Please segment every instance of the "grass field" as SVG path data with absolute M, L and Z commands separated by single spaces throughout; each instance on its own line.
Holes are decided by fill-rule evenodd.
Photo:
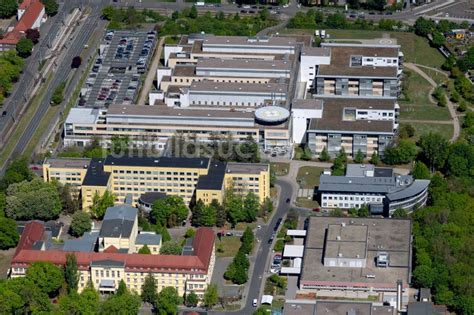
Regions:
M 415 72 L 408 71 L 404 70 L 411 74 L 404 79 L 408 79 L 408 87 L 406 92 L 409 98 L 409 101 L 399 101 L 400 107 L 400 117 L 401 121 L 406 120 L 450 120 L 449 112 L 447 108 L 438 106 L 430 102 L 430 100 L 428 96 L 432 87 L 426 80 Z
M 275 175 L 280 176 L 284 176 L 288 174 L 289 168 L 289 163 L 271 163 L 271 165 L 275 173 Z
M 319 183 L 320 176 L 324 168 L 311 166 L 303 166 L 298 170 L 297 179 L 297 180 L 300 184 L 301 188 L 307 189 L 311 189 L 320 184 Z
M 216 256 L 219 257 L 234 257 L 241 245 L 240 238 L 241 237 L 233 236 L 223 236 L 220 241 L 217 238 L 216 243 Z
M 441 134 L 445 139 L 450 140 L 453 135 L 454 130 L 452 125 L 444 124 L 412 124 L 412 125 L 415 129 L 415 135 L 412 139 L 416 141 L 424 134 L 426 134 L 430 132 L 437 133 Z
M 325 31 L 330 35 L 332 39 L 346 39 L 352 42 L 356 41 L 358 39 L 369 39 L 380 38 L 389 35 L 393 38 L 397 38 L 397 44 L 401 45 L 402 52 L 404 53 L 404 60 L 407 62 L 411 62 L 438 68 L 442 65 L 445 59 L 441 53 L 434 48 L 430 47 L 427 39 L 416 35 L 414 33 L 402 32 L 379 31 L 342 29 L 330 29 Z M 280 33 L 295 34 L 309 34 L 313 35 L 314 30 L 285 29 Z
M 317 201 L 313 200 L 303 197 L 298 197 L 296 200 L 295 205 L 298 207 L 306 208 L 311 209 L 313 209 L 321 206 L 319 204 Z
M 450 79 L 446 76 L 438 72 L 428 68 L 422 67 L 418 67 L 429 76 L 439 85 L 449 80 Z

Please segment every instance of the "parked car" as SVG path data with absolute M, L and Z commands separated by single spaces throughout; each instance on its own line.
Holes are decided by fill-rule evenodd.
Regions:
M 257 307 L 258 301 L 257 299 L 253 299 L 252 305 L 254 306 L 252 307 Z

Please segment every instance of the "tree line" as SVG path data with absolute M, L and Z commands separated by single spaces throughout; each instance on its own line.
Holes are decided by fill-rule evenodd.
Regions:
M 235 284 L 245 284 L 248 280 L 248 272 L 250 265 L 249 261 L 248 256 L 252 252 L 255 238 L 253 232 L 250 227 L 247 227 L 243 234 L 241 238 L 241 245 L 238 251 L 234 257 L 232 261 L 228 266 L 224 274 L 224 278 L 231 281 Z

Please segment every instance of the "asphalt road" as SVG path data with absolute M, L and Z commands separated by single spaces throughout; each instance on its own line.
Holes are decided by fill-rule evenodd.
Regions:
M 257 257 L 254 264 L 253 274 L 249 275 L 250 282 L 248 283 L 249 289 L 246 298 L 245 306 L 240 311 L 234 312 L 227 312 L 236 315 L 248 315 L 253 313 L 256 308 L 252 306 L 253 299 L 257 299 L 260 305 L 261 298 L 260 293 L 260 289 L 263 284 L 262 281 L 266 267 L 267 258 L 272 251 L 271 250 L 272 244 L 267 244 L 273 232 L 273 228 L 277 220 L 285 215 L 290 210 L 291 205 L 285 201 L 293 196 L 293 192 L 292 185 L 286 181 L 282 180 L 277 180 L 277 184 L 281 188 L 280 192 L 278 207 L 271 221 L 261 229 L 256 231 L 256 238 L 260 239 L 260 248 L 259 246 Z M 212 314 L 226 314 L 224 313 L 212 312 Z
M 92 8 L 92 12 L 82 25 L 81 24 L 80 29 L 76 34 L 74 40 L 66 43 L 67 47 L 68 47 L 61 59 L 54 72 L 54 76 L 52 82 L 50 83 L 42 101 L 37 111 L 30 122 L 27 128 L 20 138 L 17 144 L 12 152 L 11 156 L 16 156 L 21 154 L 38 127 L 40 122 L 50 106 L 50 100 L 55 88 L 61 83 L 66 80 L 71 70 L 70 66 L 72 58 L 75 56 L 80 55 L 93 32 L 97 26 L 99 21 L 102 7 L 106 5 L 109 1 L 105 0 L 99 1 L 90 1 L 89 4 Z M 72 1 L 67 1 L 62 8 L 62 12 L 68 12 L 74 7 L 78 5 L 76 1 L 73 6 Z
M 0 134 L 3 134 L 5 127 L 17 118 L 21 108 L 24 104 L 26 100 L 25 91 L 29 91 L 32 89 L 35 78 L 37 76 L 39 64 L 45 57 L 53 41 L 59 32 L 67 15 L 74 6 L 71 1 L 66 1 L 60 8 L 60 10 L 56 16 L 50 18 L 41 29 L 41 36 L 39 45 L 35 47 L 31 55 L 26 61 L 20 80 L 14 86 L 11 94 L 5 101 L 2 107 L 2 111 L 6 111 L 7 115 L 4 117 L 0 117 Z

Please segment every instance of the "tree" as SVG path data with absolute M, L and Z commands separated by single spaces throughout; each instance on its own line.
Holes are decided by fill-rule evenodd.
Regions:
M 341 13 L 335 13 L 333 14 L 329 14 L 327 18 L 325 23 L 328 27 L 333 28 L 340 29 L 338 28 L 343 28 L 345 27 L 347 23 L 345 15 Z
M 152 207 L 151 214 L 152 220 L 157 223 L 159 223 L 164 226 L 172 227 L 178 225 L 187 218 L 188 214 L 188 209 L 184 203 L 183 198 L 176 196 L 167 196 L 166 198 L 160 199 L 155 201 Z
M 4 0 L 0 1 L 0 18 L 8 18 L 16 14 L 18 6 L 18 4 L 16 0 Z
M 107 315 L 112 314 L 138 314 L 141 304 L 141 300 L 139 295 L 130 292 L 125 288 L 124 292 L 120 294 L 111 295 L 102 303 L 100 307 L 99 314 Z
M 365 204 L 363 205 L 358 209 L 357 214 L 358 217 L 368 217 L 370 216 L 370 212 L 369 207 Z
M 53 16 L 57 14 L 59 6 L 56 0 L 42 0 L 40 1 L 44 4 L 46 13 L 50 16 Z
M 205 291 L 203 298 L 203 302 L 204 306 L 208 309 L 212 309 L 212 307 L 216 305 L 218 301 L 218 295 L 217 286 L 214 284 L 209 284 Z
M 393 218 L 407 218 L 408 216 L 408 214 L 406 210 L 402 208 L 398 208 L 400 209 L 397 209 L 393 212 L 392 217 Z
M 220 204 L 219 203 L 216 199 L 211 202 L 211 206 L 216 209 L 216 226 L 218 227 L 222 227 L 225 225 L 226 221 L 227 215 L 225 207 Z
M 242 235 L 241 240 L 241 246 L 239 250 L 243 252 L 245 254 L 249 254 L 252 252 L 254 240 L 254 234 L 251 228 L 247 226 L 247 227 Z
M 235 256 L 233 260 L 229 265 L 224 275 L 225 278 L 231 280 L 235 284 L 242 284 L 247 282 L 248 278 L 248 269 L 250 265 L 248 258 L 242 250 L 239 250 Z
M 391 165 L 396 164 L 405 164 L 410 162 L 414 159 L 417 154 L 417 148 L 415 144 L 408 140 L 403 140 L 402 138 L 399 142 L 397 146 L 392 147 L 385 149 L 384 162 Z
M 182 248 L 180 244 L 175 241 L 166 241 L 168 242 L 164 242 L 160 248 L 160 255 L 181 255 L 182 251 Z
M 22 57 L 22 58 L 26 58 L 30 56 L 34 45 L 32 41 L 30 39 L 26 38 L 21 38 L 16 45 L 16 49 L 18 53 L 18 55 Z
M 6 200 L 6 194 L 4 192 L 0 192 L 0 217 L 4 217 L 5 216 Z
M 122 278 L 122 280 L 120 280 L 119 285 L 115 294 L 118 296 L 122 295 L 127 293 L 128 291 L 127 287 L 125 283 Z
M 64 276 L 67 287 L 68 294 L 70 294 L 74 292 L 77 292 L 79 279 L 79 274 L 77 264 L 76 256 L 73 254 L 67 254 L 66 257 L 66 264 L 64 270 Z
M 58 105 L 63 102 L 64 98 L 64 91 L 66 86 L 66 82 L 61 82 L 55 89 L 51 98 L 51 104 L 56 105 Z
M 0 217 L 0 250 L 5 250 L 11 248 L 16 247 L 17 244 L 19 240 L 19 234 L 17 230 L 16 222 L 14 220 L 2 217 Z
M 192 19 L 196 19 L 198 15 L 198 13 L 197 9 L 195 5 L 193 5 L 190 10 L 189 13 L 189 17 Z
M 128 136 L 113 136 L 111 139 L 112 145 L 111 143 L 112 151 L 113 153 L 118 154 L 123 154 L 127 152 L 130 146 L 130 140 Z
M 446 40 L 443 34 L 439 32 L 434 32 L 432 36 L 432 40 L 431 42 L 434 47 L 439 47 L 443 46 Z
M 376 166 L 377 165 L 380 163 L 380 160 L 378 155 L 377 152 L 374 152 L 372 155 L 370 160 L 368 161 L 372 164 Z
M 147 245 L 145 244 L 144 246 L 139 249 L 138 253 L 141 254 L 151 254 L 151 251 Z
M 156 301 L 157 297 L 157 286 L 156 281 L 154 277 L 150 272 L 145 278 L 144 284 L 142 288 L 141 298 L 143 302 L 149 303 L 152 304 Z
M 177 314 L 178 310 L 178 305 L 182 303 L 182 298 L 178 294 L 177 290 L 173 287 L 166 287 L 160 291 L 157 296 L 155 308 L 158 310 L 158 314 L 165 315 L 172 315 Z
M 434 270 L 430 267 L 426 265 L 420 265 L 415 268 L 415 269 L 413 273 L 414 279 L 415 277 L 415 282 L 418 287 L 423 287 L 428 288 L 432 287 L 433 282 L 435 277 Z
M 260 162 L 259 151 L 259 149 L 258 145 L 252 136 L 249 135 L 244 142 L 239 145 L 235 148 L 236 152 L 235 153 L 235 160 L 238 162 L 256 163 Z
M 327 150 L 327 147 L 324 147 L 319 156 L 319 160 L 325 162 L 325 161 L 329 161 L 330 160 L 330 156 Z
M 39 41 L 40 36 L 40 32 L 36 29 L 27 29 L 25 35 L 26 38 L 31 40 L 34 45 L 36 45 Z
M 192 210 L 192 225 L 195 226 L 201 226 L 201 219 L 205 205 L 203 201 L 200 199 L 199 199 L 194 206 Z
M 341 209 L 337 208 L 335 209 L 334 209 L 329 212 L 329 216 L 334 217 L 343 217 L 344 215 L 343 211 Z
M 195 236 L 195 230 L 192 228 L 188 228 L 185 233 L 184 237 L 186 238 L 190 238 Z
M 256 196 L 253 192 L 249 192 L 246 196 L 243 202 L 243 210 L 245 219 L 243 219 L 247 222 L 254 222 L 256 219 L 258 211 L 260 207 L 260 204 L 258 196 Z
M 60 288 L 64 282 L 63 272 L 57 267 L 51 263 L 47 262 L 33 262 L 27 270 L 26 274 L 27 278 L 31 280 L 41 291 L 50 296 L 55 296 L 57 292 Z
M 260 12 L 259 15 L 261 20 L 264 21 L 268 20 L 270 17 L 270 13 L 268 9 L 266 8 L 268 7 L 264 7 Z
M 80 56 L 75 56 L 72 60 L 71 64 L 71 68 L 79 68 L 81 66 L 82 60 Z
M 37 287 L 31 280 L 26 277 L 22 277 L 18 278 L 14 278 L 0 283 L 0 313 L 4 313 L 2 308 L 9 309 L 16 309 L 17 313 L 25 314 L 34 313 L 47 313 L 51 312 L 52 306 L 48 296 Z M 18 298 L 19 296 L 22 302 L 19 302 Z
M 19 183 L 10 185 L 7 191 L 7 205 L 5 213 L 8 217 L 18 220 L 26 220 L 37 219 L 46 221 L 56 218 L 59 214 L 61 210 L 61 202 L 59 198 L 58 192 L 54 184 L 44 182 L 41 178 L 36 178 L 29 182 L 25 181 Z
M 421 161 L 417 161 L 414 166 L 412 172 L 412 174 L 413 178 L 418 179 L 430 179 L 431 175 L 429 170 L 427 166 L 422 162 Z
M 243 211 L 243 201 L 241 196 L 233 193 L 233 187 L 228 188 L 225 193 L 224 204 L 225 209 L 226 208 L 228 222 L 229 221 L 232 225 L 233 228 L 239 222 L 243 221 L 245 219 L 245 215 Z
M 419 17 L 415 22 L 414 26 L 415 30 L 415 33 L 420 36 L 426 37 L 427 35 L 431 33 L 434 28 L 434 23 L 430 20 L 428 20 L 422 17 Z
M 107 190 L 106 190 L 102 196 L 99 196 L 98 192 L 96 191 L 95 195 L 94 195 L 92 204 L 90 210 L 93 217 L 99 220 L 102 220 L 104 216 L 107 209 L 108 208 L 113 206 L 114 205 L 115 197 L 112 193 Z
M 199 300 L 198 296 L 193 292 L 195 291 L 191 291 L 190 293 L 186 295 L 185 301 L 185 305 L 188 307 L 195 307 L 198 305 L 199 301 Z
M 92 221 L 89 214 L 85 212 L 81 211 L 79 211 L 73 214 L 71 223 L 70 228 L 70 234 L 73 236 L 78 237 L 82 236 L 85 232 L 91 231 Z
M 447 158 L 448 152 L 448 142 L 442 135 L 438 133 L 434 133 L 430 132 L 429 134 L 425 134 L 420 137 L 419 144 L 421 148 L 421 157 L 427 164 L 431 170 L 439 169 L 443 168 Z
M 403 139 L 405 139 L 413 137 L 415 134 L 415 128 L 410 124 L 403 124 L 400 126 L 399 133 L 399 137 Z
M 74 214 L 76 211 L 80 209 L 80 202 L 78 196 L 71 191 L 71 185 L 67 183 L 68 184 L 62 185 L 60 182 L 56 182 L 57 190 L 58 190 L 62 205 L 62 211 L 67 214 Z
M 364 155 L 360 149 L 359 149 L 356 154 L 354 158 L 354 162 L 357 163 L 363 163 L 364 161 Z

